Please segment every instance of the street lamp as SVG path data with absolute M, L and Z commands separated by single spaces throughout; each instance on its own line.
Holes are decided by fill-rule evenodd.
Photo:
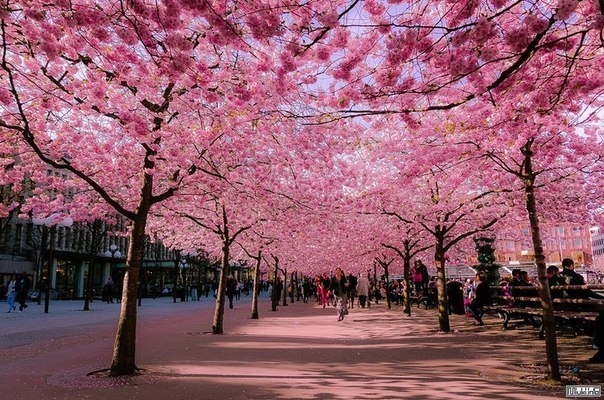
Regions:
M 188 301 L 188 294 L 186 276 L 186 269 L 188 268 L 188 264 L 185 258 L 183 258 L 185 257 L 181 258 L 179 263 L 180 271 L 180 279 L 181 277 L 184 292 L 184 296 L 181 296 L 181 301 Z
M 47 263 L 48 263 L 46 274 L 44 313 L 48 313 L 50 296 L 51 275 L 53 252 L 56 229 L 57 226 L 62 227 L 70 227 L 73 223 L 71 217 L 62 215 L 58 213 L 54 213 L 46 218 L 32 218 L 33 225 L 43 226 L 44 229 L 49 229 L 50 233 L 49 246 L 49 251 Z
M 104 256 L 109 258 L 116 259 L 121 258 L 122 254 L 121 253 L 118 249 L 117 245 L 113 244 L 111 244 L 108 250 L 103 254 Z M 112 260 L 112 267 L 115 267 L 115 261 Z

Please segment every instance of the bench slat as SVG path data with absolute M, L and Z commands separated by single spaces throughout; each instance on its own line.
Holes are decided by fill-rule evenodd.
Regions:
M 543 310 L 540 297 L 535 295 L 539 288 L 535 286 L 516 286 L 512 287 L 492 286 L 494 304 L 483 308 L 484 310 L 498 313 L 503 321 L 503 329 L 508 329 L 509 322 L 516 321 L 523 321 L 539 328 L 539 337 L 544 338 Z M 553 310 L 553 316 L 557 327 L 563 330 L 570 329 L 577 335 L 582 331 L 587 331 L 594 323 L 600 312 L 604 312 L 604 298 L 560 298 L 552 298 L 553 305 L 560 307 Z M 560 285 L 551 287 L 552 290 L 573 290 L 580 293 L 586 292 L 587 297 L 595 290 L 604 290 L 604 285 Z M 512 294 L 507 293 L 503 290 L 513 290 Z M 521 293 L 527 295 L 517 295 Z

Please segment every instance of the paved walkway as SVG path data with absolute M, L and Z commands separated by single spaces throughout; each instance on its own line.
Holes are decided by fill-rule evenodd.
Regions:
M 0 391 L 3 399 L 18 400 L 48 399 L 93 400 L 122 399 L 140 400 L 267 399 L 499 399 L 565 398 L 564 387 L 549 387 L 536 384 L 533 378 L 541 376 L 544 357 L 543 343 L 534 330 L 525 328 L 503 333 L 500 321 L 492 316 L 483 327 L 474 327 L 471 320 L 463 316 L 451 315 L 452 334 L 437 333 L 437 311 L 414 308 L 412 317 L 403 316 L 400 306 L 388 311 L 383 304 L 367 309 L 353 309 L 343 322 L 338 322 L 334 309 L 296 302 L 271 313 L 266 297 L 260 301 L 260 320 L 250 320 L 250 297 L 244 297 L 231 309 L 225 309 L 225 335 L 210 335 L 214 302 L 212 298 L 195 301 L 173 303 L 172 298 L 144 299 L 138 310 L 137 363 L 145 372 L 135 377 L 109 378 L 103 373 L 92 373 L 109 367 L 120 304 L 91 303 L 92 310 L 83 312 L 83 301 L 52 301 L 48 314 L 43 314 L 43 305 L 32 304 L 25 313 L 0 313 Z M 587 338 L 560 339 L 559 352 L 565 375 L 579 377 L 598 384 L 604 368 L 584 363 L 593 352 Z

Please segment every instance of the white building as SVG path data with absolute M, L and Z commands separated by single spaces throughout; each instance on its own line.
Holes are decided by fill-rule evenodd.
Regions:
M 604 230 L 598 228 L 598 227 L 594 227 L 590 229 L 592 246 L 593 260 L 593 264 L 592 268 L 597 271 L 604 272 Z

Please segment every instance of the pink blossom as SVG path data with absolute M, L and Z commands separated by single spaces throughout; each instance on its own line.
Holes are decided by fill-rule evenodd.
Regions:
M 271 60 L 267 57 L 262 57 L 261 60 L 256 65 L 258 69 L 258 71 L 265 72 L 269 71 L 273 66 L 273 64 Z
M 459 21 L 460 20 L 464 20 L 469 18 L 473 16 L 480 5 L 481 0 L 465 0 L 456 2 L 456 7 L 454 8 L 458 13 L 456 16 L 455 20 Z
M 319 81 L 316 75 L 310 75 L 302 78 L 302 83 L 308 85 L 314 84 Z
M 379 68 L 375 76 L 376 82 L 379 86 L 391 87 L 396 85 L 399 76 L 393 68 Z
M 559 20 L 565 20 L 569 18 L 579 5 L 579 0 L 559 0 L 555 12 L 556 18 Z
M 348 30 L 340 29 L 335 29 L 332 33 L 332 38 L 331 36 L 330 44 L 336 48 L 339 49 L 346 47 L 348 43 L 350 35 L 350 33 Z
M 149 19 L 152 17 L 153 11 L 146 5 L 144 1 L 138 0 L 130 0 L 129 4 L 130 8 L 132 11 L 140 16 L 145 19 Z
M 337 79 L 348 80 L 351 78 L 352 71 L 354 68 L 354 63 L 350 62 L 342 62 L 344 63 L 340 63 L 338 67 L 334 72 L 333 76 Z
M 508 2 L 510 0 L 490 0 L 490 3 L 497 9 L 504 7 Z
M 449 68 L 451 76 L 456 77 L 465 75 L 472 72 L 477 66 L 477 61 L 475 55 L 468 53 L 458 52 L 455 56 L 451 57 L 449 64 Z
M 106 27 L 100 26 L 98 26 L 94 28 L 94 35 L 95 39 L 102 41 L 108 41 L 110 37 L 108 33 L 105 28 Z
M 12 20 L 12 15 L 7 9 L 3 8 L 1 9 L 0 10 L 0 19 L 4 20 L 6 23 L 10 24 Z
M 321 61 L 326 61 L 330 58 L 331 54 L 331 53 L 327 47 L 325 46 L 320 46 L 315 53 L 317 59 Z
M 45 13 L 42 8 L 37 8 L 34 4 L 31 8 L 27 8 L 23 11 L 25 11 L 25 15 L 30 18 L 37 21 L 43 21 L 45 17 Z
M 177 71 L 182 72 L 192 67 L 193 65 L 193 60 L 188 53 L 177 52 L 173 57 L 173 59 L 174 67 Z
M 40 46 L 41 50 L 45 53 L 50 60 L 52 60 L 56 58 L 60 55 L 60 49 L 58 43 L 51 37 L 46 37 L 42 42 Z
M 452 38 L 451 40 L 451 44 L 456 47 L 459 47 L 465 44 L 469 39 L 469 35 L 467 32 L 463 31 L 458 31 L 460 32 L 455 33 Z
M 250 14 L 246 18 L 247 23 L 254 38 L 259 39 L 267 38 L 280 35 L 281 27 L 281 20 L 279 14 L 276 12 L 271 12 L 266 11 L 262 12 L 258 12 Z
M 337 10 L 329 10 L 320 15 L 319 15 L 318 19 L 323 26 L 328 27 L 336 27 L 339 23 L 338 19 L 339 19 L 338 13 Z
M 519 27 L 521 28 L 514 29 L 508 32 L 505 38 L 506 43 L 509 45 L 512 50 L 517 52 L 522 51 L 527 47 L 530 41 L 530 37 L 528 34 L 526 27 Z
M 97 83 L 93 88 L 93 89 L 92 93 L 95 98 L 100 100 L 105 98 L 106 92 L 106 86 L 101 82 Z
M 386 9 L 383 3 L 379 2 L 375 0 L 366 0 L 364 5 L 364 9 L 371 15 L 375 17 L 375 16 L 379 16 L 383 14 L 384 13 Z
M 484 61 L 486 62 L 496 60 L 498 56 L 499 58 L 500 53 L 498 48 L 495 46 L 484 46 L 479 49 L 478 57 Z
M 478 43 L 484 43 L 489 40 L 493 38 L 494 34 L 493 33 L 495 26 L 493 22 L 484 17 L 480 17 L 477 21 L 472 33 L 473 33 L 474 40 Z
M 529 33 L 540 33 L 544 31 L 548 26 L 548 22 L 545 18 L 538 16 L 534 14 L 529 14 L 524 18 L 524 23 L 527 27 Z
M 164 27 L 169 30 L 180 28 L 182 24 L 178 14 L 177 14 L 171 10 L 162 18 L 161 22 Z
M 595 15 L 594 18 L 592 25 L 591 23 L 591 28 L 595 30 L 604 30 L 604 15 Z
M 117 28 L 116 32 L 119 38 L 127 45 L 133 45 L 137 43 L 139 39 L 135 30 L 131 29 L 121 28 Z
M 101 12 L 97 11 L 95 7 L 91 7 L 87 5 L 74 5 L 74 12 L 73 14 L 77 24 L 81 26 L 97 25 L 105 21 L 105 16 Z
M 192 42 L 182 35 L 184 34 L 178 31 L 176 32 L 171 32 L 164 41 L 169 47 L 173 47 L 177 49 L 184 50 L 190 50 L 192 47 Z
M 7 105 L 8 105 L 12 104 L 13 100 L 12 94 L 5 88 L 4 87 L 0 87 L 0 103 Z
M 282 68 L 284 72 L 288 73 L 294 71 L 296 68 L 296 64 L 292 55 L 290 52 L 282 52 L 280 56 L 281 64 L 281 68 Z

